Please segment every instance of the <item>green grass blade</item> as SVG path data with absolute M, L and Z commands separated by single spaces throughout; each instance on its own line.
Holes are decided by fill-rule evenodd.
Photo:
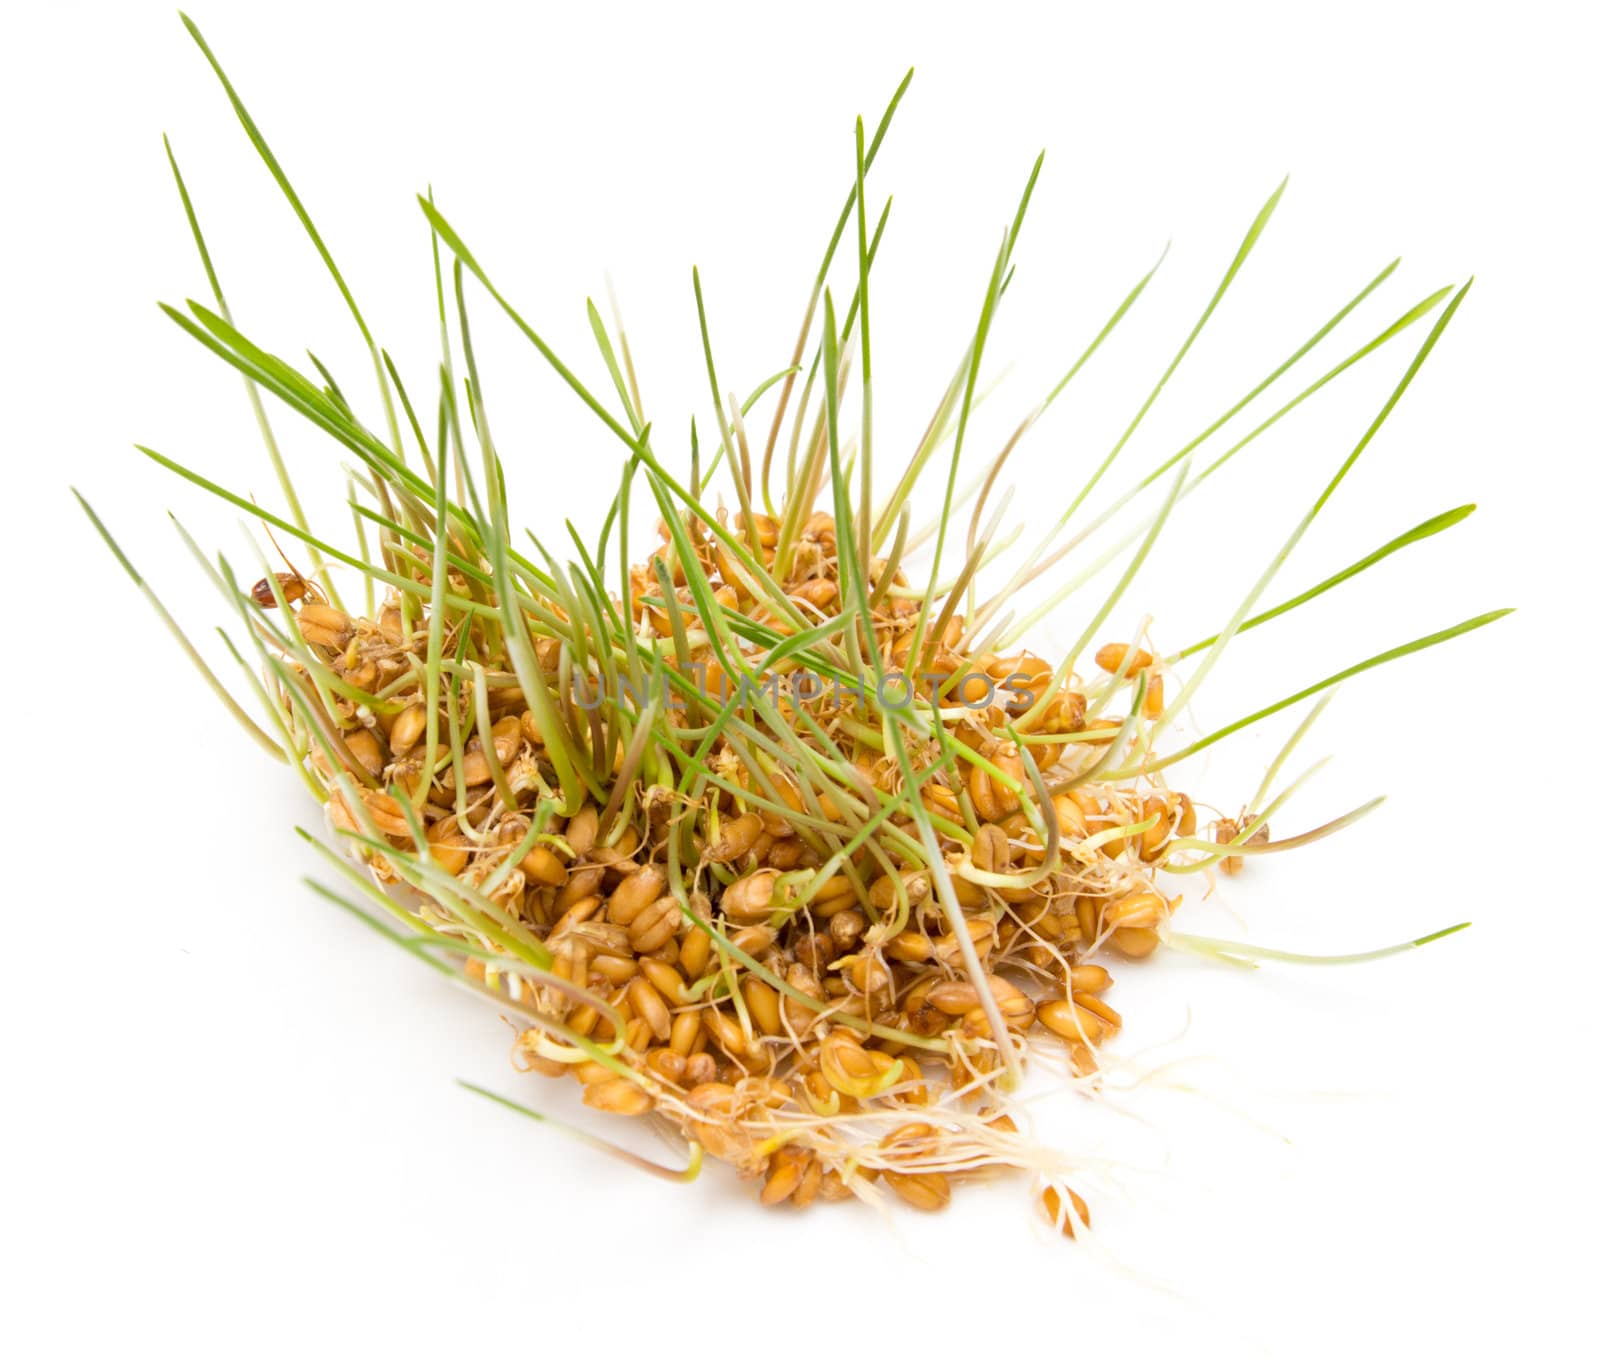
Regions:
M 1236 633 L 1241 634 L 1305 604 L 1345 581 L 1374 566 L 1401 549 L 1442 532 L 1461 522 L 1476 510 L 1476 504 L 1464 504 L 1427 520 L 1305 591 L 1240 624 Z M 1169 663 L 1176 663 L 1213 645 L 1220 635 L 1211 635 L 1166 658 Z
M 1411 641 L 1364 660 L 1211 733 L 1191 744 L 1148 765 L 1143 771 L 1160 771 L 1207 748 L 1228 736 L 1322 691 L 1383 664 L 1391 662 L 1483 627 L 1513 612 L 1510 607 L 1478 616 L 1448 628 Z
M 124 570 L 149 603 L 163 624 L 173 636 L 207 685 L 252 739 L 277 760 L 288 761 L 285 752 L 257 723 L 220 681 L 188 637 L 183 632 L 154 591 L 137 570 L 84 496 L 74 487 L 72 492 L 85 514 Z

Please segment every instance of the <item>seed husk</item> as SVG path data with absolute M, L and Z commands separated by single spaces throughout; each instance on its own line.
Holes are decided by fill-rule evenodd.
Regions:
M 1063 1206 L 1061 1191 L 1053 1186 L 1045 1188 L 1041 1195 L 1042 1206 L 1052 1226 L 1067 1237 L 1075 1239 L 1079 1228 L 1087 1228 L 1090 1224 L 1090 1210 L 1083 1197 L 1071 1188 L 1064 1188 L 1070 1208 Z

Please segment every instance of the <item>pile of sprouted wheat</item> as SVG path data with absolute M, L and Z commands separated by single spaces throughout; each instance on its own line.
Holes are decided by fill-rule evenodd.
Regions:
M 708 457 L 690 426 L 686 470 L 674 475 L 645 416 L 625 336 L 588 311 L 614 401 L 601 401 L 515 311 L 428 197 L 444 355 L 430 424 L 365 323 L 323 240 L 211 52 L 190 25 L 258 152 L 312 238 L 369 348 L 385 415 L 369 429 L 319 362 L 315 379 L 260 349 L 233 323 L 181 175 L 177 183 L 216 303 L 167 314 L 245 378 L 288 511 L 281 516 L 147 448 L 154 462 L 242 509 L 300 550 L 243 577 L 180 531 L 237 618 L 239 636 L 222 635 L 255 694 L 253 715 L 228 692 L 147 588 L 152 603 L 245 729 L 296 771 L 324 810 L 338 845 L 308 841 L 354 892 L 312 886 L 495 1005 L 515 1028 L 514 1063 L 528 1073 L 575 1078 L 589 1107 L 661 1121 L 688 1149 L 681 1171 L 602 1145 L 666 1176 L 693 1177 L 707 1152 L 756 1182 L 764 1204 L 892 1195 L 921 1210 L 943 1208 L 955 1182 L 1010 1168 L 1029 1174 L 1052 1224 L 1069 1235 L 1089 1217 L 1061 1156 L 1021 1133 L 1006 1108 L 1030 1056 L 1094 1088 L 1122 1019 L 1110 1002 L 1113 968 L 1173 944 L 1237 961 L 1274 953 L 1176 932 L 1162 876 L 1236 867 L 1343 828 L 1370 805 L 1295 837 L 1270 837 L 1268 821 L 1296 784 L 1271 792 L 1279 768 L 1337 681 L 1491 621 L 1488 614 L 1362 661 L 1181 747 L 1162 739 L 1230 641 L 1466 516 L 1470 505 L 1437 516 L 1291 598 L 1262 607 L 1270 582 L 1414 377 L 1466 292 L 1429 294 L 1316 377 L 1201 470 L 1192 452 L 1313 349 L 1391 275 L 1391 263 L 1244 396 L 1097 515 L 1066 532 L 1246 262 L 1283 189 L 1257 215 L 1206 310 L 1125 432 L 1021 567 L 981 596 L 977 579 L 1004 547 L 997 482 L 1016 444 L 1135 304 L 1151 277 L 1139 280 L 1054 389 L 970 480 L 967 436 L 987 340 L 1039 168 L 1036 164 L 992 267 L 969 343 L 908 463 L 886 476 L 872 447 L 870 269 L 887 212 L 869 216 L 865 180 L 906 84 L 870 135 L 857 123 L 854 171 L 790 362 L 740 400 L 720 386 L 700 304 L 716 438 Z M 1107 642 L 1102 631 L 1179 501 L 1300 403 L 1444 305 L 1376 418 L 1218 633 L 1165 657 L 1149 641 Z M 619 487 L 604 525 L 564 562 L 533 537 L 518 551 L 465 311 L 470 276 L 600 420 L 618 454 Z M 1172 765 L 1303 699 L 1314 706 L 1244 811 L 1210 812 L 1167 782 Z M 356 552 L 313 534 L 280 457 L 261 398 L 276 398 L 348 451 Z M 1033 583 L 1148 489 L 1131 531 L 1041 599 L 1024 600 Z M 1078 640 L 1054 663 L 1023 645 L 1043 616 L 1073 614 Z M 947 465 L 937 517 L 915 533 L 907 502 L 935 455 Z M 1125 555 L 1121 577 L 1101 603 L 1082 608 L 1071 594 Z M 859 438 L 840 436 L 852 368 L 858 373 Z M 629 548 L 640 504 L 657 516 L 655 546 Z M 764 442 L 752 442 L 746 419 L 765 396 L 774 412 Z M 340 602 L 334 571 L 360 575 L 364 607 Z M 842 311 L 828 285 L 837 254 L 849 268 Z M 708 495 L 716 476 L 733 492 L 731 512 Z

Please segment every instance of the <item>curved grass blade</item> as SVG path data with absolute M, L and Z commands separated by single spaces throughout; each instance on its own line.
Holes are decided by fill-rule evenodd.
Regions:
M 1158 771 L 1200 752 L 1228 736 L 1326 689 L 1376 667 L 1473 631 L 1513 613 L 1512 608 L 1504 608 L 1472 618 L 1448 628 L 1411 641 L 1364 660 L 1211 733 L 1193 743 L 1146 766 L 1142 771 Z
M 1240 624 L 1235 634 L 1241 634 L 1305 604 L 1345 581 L 1374 566 L 1401 549 L 1447 530 L 1470 516 L 1477 508 L 1475 504 L 1464 504 L 1427 520 L 1305 591 Z M 1176 663 L 1213 645 L 1221 635 L 1211 635 L 1166 658 L 1169 663 Z
M 288 761 L 285 752 L 255 721 L 220 681 L 202 656 L 177 624 L 160 599 L 131 562 L 84 496 L 74 487 L 72 493 L 101 538 L 174 638 L 208 686 L 252 739 L 278 761 Z

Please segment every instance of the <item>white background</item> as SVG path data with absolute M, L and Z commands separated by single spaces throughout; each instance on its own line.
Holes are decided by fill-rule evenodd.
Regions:
M 302 888 L 309 801 L 220 714 L 70 503 L 69 480 L 85 490 L 177 613 L 205 642 L 219 613 L 163 518 L 171 508 L 212 547 L 243 548 L 239 522 L 134 453 L 135 440 L 274 498 L 240 387 L 152 306 L 206 292 L 160 149 L 171 133 L 240 323 L 287 358 L 310 345 L 371 413 L 360 341 L 198 54 L 165 4 L 31 6 L 5 41 L 5 416 L 10 499 L 6 956 L 2 1336 L 18 1368 L 148 1355 L 162 1366 L 457 1362 L 1028 1362 L 1310 1367 L 1570 1356 L 1592 1283 L 1593 651 L 1595 340 L 1592 33 L 1579 5 L 758 7 L 283 4 L 196 12 L 315 215 L 375 328 L 421 395 L 435 355 L 425 230 L 412 195 L 429 184 L 485 265 L 581 374 L 602 385 L 582 305 L 616 278 L 661 451 L 681 454 L 692 409 L 709 428 L 688 269 L 701 265 L 724 384 L 744 391 L 785 362 L 812 274 L 851 176 L 853 117 L 875 118 L 907 64 L 919 70 L 868 190 L 897 197 L 873 286 L 879 469 L 913 444 L 974 323 L 992 253 L 1037 149 L 1049 149 L 990 359 L 1015 366 L 973 433 L 981 454 L 1041 395 L 1170 237 L 1175 245 L 1143 302 L 1018 455 L 1016 512 L 1050 520 L 1121 429 L 1204 303 L 1256 208 L 1286 171 L 1291 185 L 1255 259 L 1103 487 L 1112 496 L 1240 396 L 1397 252 L 1400 271 L 1319 353 L 1326 366 L 1439 284 L 1478 281 L 1421 377 L 1282 576 L 1295 591 L 1433 513 L 1475 499 L 1473 520 L 1232 649 L 1198 704 L 1210 727 L 1391 644 L 1504 604 L 1516 617 L 1346 687 L 1303 754 L 1336 759 L 1283 815 L 1291 833 L 1383 792 L 1391 800 L 1355 830 L 1258 867 L 1182 917 L 1185 926 L 1312 952 L 1366 948 L 1467 919 L 1472 931 L 1397 961 L 1351 969 L 1231 971 L 1172 955 L 1120 977 L 1121 1051 L 1152 1079 L 1098 1108 L 1041 1098 L 1038 1123 L 1082 1161 L 1098 1244 L 1073 1246 L 1041 1233 L 1020 1186 L 964 1190 L 946 1215 L 769 1214 L 720 1172 L 685 1190 L 641 1178 L 455 1088 L 463 1076 L 574 1118 L 569 1086 L 514 1076 L 503 1026 Z M 1370 419 L 1424 334 L 1410 331 L 1243 455 L 1188 505 L 1113 621 L 1121 636 L 1147 611 L 1167 648 L 1215 630 Z M 542 536 L 602 505 L 621 454 L 476 293 L 471 299 L 514 498 Z M 1293 724 L 1287 714 L 1238 736 L 1188 783 L 1223 807 L 1241 802 Z M 285 414 L 278 429 L 321 522 L 338 517 L 338 454 Z

